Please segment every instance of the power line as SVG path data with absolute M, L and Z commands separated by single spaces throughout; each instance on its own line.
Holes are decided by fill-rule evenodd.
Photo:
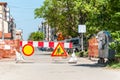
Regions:
M 38 7 L 23 7 L 12 5 L 7 5 L 10 7 L 15 8 L 26 9 L 34 9 Z

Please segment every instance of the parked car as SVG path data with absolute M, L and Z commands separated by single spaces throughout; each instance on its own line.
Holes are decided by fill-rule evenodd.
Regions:
M 77 38 L 65 39 L 64 42 L 71 42 L 73 44 L 73 48 L 71 49 L 67 49 L 67 51 L 68 53 L 72 53 L 74 48 L 76 53 L 77 52 L 81 50 L 80 38 L 79 37 L 75 37 Z
M 65 38 L 64 42 L 71 42 L 73 45 L 73 50 L 74 48 L 76 53 L 77 52 L 81 51 L 81 39 L 78 37 L 74 37 L 76 38 L 66 39 Z M 84 47 L 83 48 L 85 51 L 87 48 L 87 41 L 85 39 L 83 42 Z M 67 51 L 72 52 L 74 51 L 71 49 L 67 49 Z

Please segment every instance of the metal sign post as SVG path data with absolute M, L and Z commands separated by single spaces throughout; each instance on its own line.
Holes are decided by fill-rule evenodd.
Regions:
M 78 25 L 78 33 L 81 33 L 81 46 L 82 52 L 84 47 L 83 44 L 83 33 L 87 32 L 86 31 L 86 25 Z
M 81 49 L 83 52 L 83 33 L 81 33 L 82 37 L 81 38 Z

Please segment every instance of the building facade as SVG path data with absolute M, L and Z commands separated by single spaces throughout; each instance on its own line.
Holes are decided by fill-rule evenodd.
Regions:
M 16 26 L 14 22 L 14 20 L 10 15 L 10 10 L 7 6 L 7 3 L 5 2 L 0 2 L 0 39 L 4 40 L 5 39 L 15 39 L 15 34 Z
M 38 31 L 43 32 L 44 36 L 44 40 L 47 41 L 52 41 L 52 38 L 53 34 L 52 36 L 53 30 L 48 24 L 41 23 L 43 24 L 41 25 L 39 25 L 38 30 Z

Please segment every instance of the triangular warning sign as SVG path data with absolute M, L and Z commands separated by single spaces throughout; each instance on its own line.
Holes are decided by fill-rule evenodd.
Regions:
M 67 57 L 68 55 L 68 54 L 63 47 L 61 43 L 58 43 L 56 47 L 53 51 L 51 55 L 53 57 Z

